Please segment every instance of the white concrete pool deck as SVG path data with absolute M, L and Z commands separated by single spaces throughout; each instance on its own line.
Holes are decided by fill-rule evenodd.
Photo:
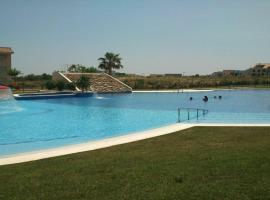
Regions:
M 100 149 L 117 145 L 133 142 L 146 139 L 168 134 L 178 131 L 186 129 L 197 126 L 236 126 L 253 127 L 251 126 L 260 127 L 270 127 L 270 124 L 221 124 L 223 123 L 217 124 L 210 124 L 206 123 L 198 124 L 179 123 L 159 128 L 149 130 L 116 137 L 101 140 L 97 141 L 92 141 L 74 145 L 69 145 L 61 147 L 29 152 L 6 156 L 0 158 L 0 165 L 4 165 L 20 163 L 38 160 L 48 158 L 71 154 L 76 153 L 94 150 Z
M 213 91 L 215 90 L 205 89 L 177 89 L 173 90 L 135 90 L 131 92 L 138 93 L 181 93 L 196 92 L 206 92 Z

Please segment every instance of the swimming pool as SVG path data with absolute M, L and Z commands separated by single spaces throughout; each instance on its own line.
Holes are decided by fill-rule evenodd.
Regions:
M 163 126 L 177 122 L 177 108 L 197 108 L 209 110 L 208 114 L 201 117 L 197 120 L 193 113 L 190 121 L 187 121 L 187 115 L 183 112 L 181 116 L 184 123 L 259 123 L 270 124 L 270 90 L 221 90 L 216 91 L 189 93 L 144 93 L 110 94 L 95 95 L 85 98 L 45 99 L 21 101 L 8 100 L 0 101 L 0 156 L 67 145 L 81 143 L 87 141 L 95 140 L 122 135 L 134 132 Z M 208 102 L 203 102 L 202 97 L 206 95 L 210 98 Z M 213 97 L 221 95 L 222 99 L 216 99 Z M 194 98 L 190 101 L 190 97 Z

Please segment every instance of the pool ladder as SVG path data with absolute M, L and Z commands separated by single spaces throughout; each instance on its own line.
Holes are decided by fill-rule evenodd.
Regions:
M 200 116 L 205 116 L 208 112 L 209 111 L 205 109 L 193 108 L 178 108 L 178 123 L 182 122 L 183 121 L 187 121 L 185 120 L 181 120 L 181 113 L 186 112 L 187 116 L 187 120 L 188 122 L 191 118 L 192 119 L 196 118 L 198 120 Z M 193 113 L 196 112 L 196 117 L 192 117 L 191 114 Z

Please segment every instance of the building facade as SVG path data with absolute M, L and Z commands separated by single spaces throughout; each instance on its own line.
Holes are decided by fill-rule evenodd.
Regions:
M 9 82 L 10 79 L 8 75 L 8 72 L 11 68 L 11 56 L 14 52 L 13 51 L 10 47 L 0 47 L 0 83 L 5 83 Z
M 266 76 L 270 77 L 270 63 L 260 63 L 256 64 L 252 67 L 246 70 L 225 70 L 217 72 L 212 73 L 212 76 L 247 76 L 252 76 L 261 77 Z
M 240 76 L 244 74 L 244 71 L 240 70 L 225 70 L 221 71 L 212 73 L 212 76 L 221 76 L 219 77 L 224 76 Z
M 270 74 L 270 63 L 259 63 L 255 65 L 251 68 L 246 71 L 246 74 L 253 76 L 269 76 Z

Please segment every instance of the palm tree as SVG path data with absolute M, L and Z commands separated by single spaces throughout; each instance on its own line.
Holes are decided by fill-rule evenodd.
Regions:
M 21 75 L 21 72 L 15 68 L 12 68 L 8 71 L 8 75 L 12 77 L 17 77 L 20 73 Z
M 77 69 L 77 65 L 73 64 L 69 66 L 67 70 L 69 72 L 78 72 L 76 71 Z
M 8 75 L 11 76 L 14 81 L 15 83 L 16 81 L 16 77 L 21 74 L 22 74 L 21 71 L 20 71 L 15 68 L 11 68 L 8 72 Z
M 111 75 L 112 75 L 112 70 L 114 69 L 118 69 L 123 68 L 122 64 L 121 63 L 121 58 L 118 56 L 121 54 L 115 54 L 111 52 L 107 52 L 104 57 L 102 57 L 98 59 L 100 62 L 98 67 L 101 69 L 106 70 L 104 71 Z

